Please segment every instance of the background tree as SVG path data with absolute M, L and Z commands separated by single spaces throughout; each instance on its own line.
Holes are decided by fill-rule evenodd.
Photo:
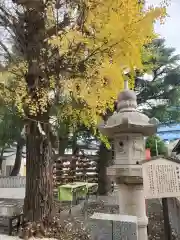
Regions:
M 167 149 L 166 145 L 162 140 L 161 138 L 156 135 L 152 135 L 154 136 L 149 136 L 146 140 L 146 148 L 149 148 L 151 153 L 152 158 L 153 156 L 162 155 L 166 155 L 167 153 Z
M 0 164 L 2 168 L 2 162 L 4 158 L 4 154 L 8 152 L 11 152 L 11 146 L 15 143 L 17 143 L 16 147 L 16 151 L 15 164 L 12 171 L 12 176 L 16 176 L 19 173 L 21 165 L 22 154 L 22 150 L 25 144 L 25 140 L 21 133 L 23 126 L 22 120 L 20 118 L 13 106 L 8 106 L 3 105 L 5 106 L 1 108 L 0 113 L 0 136 L 1 142 L 0 140 L 1 154 L 1 160 Z
M 158 119 L 161 123 L 180 122 L 180 112 L 176 111 L 176 107 L 180 105 L 180 64 L 179 66 L 180 55 L 175 55 L 175 49 L 166 47 L 164 39 L 155 39 L 153 43 L 146 46 L 151 53 L 144 63 L 145 68 L 144 72 L 148 71 L 149 76 L 149 80 L 145 79 L 144 73 L 137 73 L 135 85 L 135 89 L 137 92 L 138 104 L 145 112 L 149 117 L 154 117 Z
M 18 174 L 20 170 L 21 165 L 22 153 L 22 149 L 25 143 L 21 133 L 23 128 L 23 122 L 19 114 L 18 113 L 17 109 L 13 100 L 14 95 L 16 86 L 14 84 L 12 79 L 1 79 L 2 76 L 0 76 L 0 84 L 1 88 L 0 93 L 1 93 L 0 100 L 0 144 L 1 154 L 0 163 L 0 167 L 2 167 L 2 162 L 4 158 L 5 161 L 4 154 L 7 153 L 12 153 L 12 149 L 11 148 L 14 143 L 17 143 L 16 147 L 16 151 L 15 164 L 12 171 L 12 175 L 14 176 Z M 0 69 L 3 71 L 4 69 L 5 68 Z

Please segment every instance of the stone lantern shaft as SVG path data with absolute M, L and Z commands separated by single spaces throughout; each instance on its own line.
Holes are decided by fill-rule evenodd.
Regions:
M 148 240 L 147 232 L 147 228 L 148 220 L 146 215 L 146 211 L 145 200 L 143 189 L 142 169 L 139 162 L 145 159 L 145 145 L 144 136 L 153 135 L 156 131 L 156 127 L 152 124 L 150 122 L 148 117 L 137 110 L 137 100 L 136 95 L 134 91 L 128 89 L 128 83 L 126 80 L 124 83 L 124 90 L 119 94 L 118 98 L 117 107 L 117 111 L 109 118 L 107 122 L 99 127 L 101 132 L 113 140 L 114 146 L 115 156 L 114 161 L 114 165 L 107 168 L 107 174 L 115 181 L 118 186 L 119 204 L 119 212 L 120 214 L 137 216 L 138 220 L 138 240 Z

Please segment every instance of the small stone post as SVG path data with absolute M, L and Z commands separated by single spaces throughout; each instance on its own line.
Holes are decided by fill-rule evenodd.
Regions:
M 147 232 L 148 218 L 147 220 L 146 211 L 145 200 L 143 190 L 142 168 L 139 162 L 145 159 L 145 145 L 144 136 L 148 136 L 154 134 L 156 131 L 156 126 L 150 123 L 148 117 L 137 110 L 137 102 L 136 95 L 134 91 L 128 89 L 128 82 L 125 80 L 124 89 L 118 96 L 117 111 L 108 120 L 105 124 L 99 126 L 100 131 L 105 135 L 114 140 L 114 144 L 115 156 L 114 165 L 107 168 L 107 174 L 115 181 L 118 186 L 119 202 L 119 212 L 120 214 L 137 216 L 138 220 L 138 240 L 148 240 Z

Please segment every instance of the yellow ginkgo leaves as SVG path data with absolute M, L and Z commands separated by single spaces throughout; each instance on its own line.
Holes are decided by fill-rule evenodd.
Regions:
M 64 11 L 69 14 L 67 18 L 70 24 L 61 24 L 61 30 L 58 29 L 58 24 L 57 11 L 54 5 L 51 5 L 49 11 L 47 6 L 45 14 L 47 30 L 55 28 L 53 35 L 49 36 L 45 34 L 46 38 L 43 42 L 46 42 L 41 50 L 42 54 L 40 65 L 44 65 L 41 70 L 45 80 L 48 84 L 42 85 L 40 90 L 37 86 L 36 102 L 31 101 L 26 88 L 23 84 L 19 88 L 16 100 L 17 104 L 21 106 L 21 102 L 28 104 L 34 115 L 38 111 L 45 112 L 47 107 L 51 107 L 57 104 L 56 99 L 49 101 L 49 95 L 51 91 L 58 93 L 61 100 L 58 104 L 60 105 L 58 115 L 62 119 L 67 117 L 71 118 L 74 125 L 80 122 L 84 124 L 88 127 L 95 127 L 99 120 L 101 114 L 105 112 L 107 108 L 112 108 L 114 100 L 123 87 L 124 75 L 124 70 L 127 69 L 133 70 L 142 68 L 142 56 L 149 55 L 145 52 L 144 45 L 152 41 L 157 36 L 154 32 L 154 21 L 161 20 L 165 17 L 166 13 L 164 6 L 159 8 L 146 8 L 136 0 L 78 0 L 75 2 L 68 1 L 66 7 L 58 10 L 61 14 Z M 25 66 L 18 66 L 18 72 Z M 131 87 L 133 87 L 133 81 L 131 78 Z

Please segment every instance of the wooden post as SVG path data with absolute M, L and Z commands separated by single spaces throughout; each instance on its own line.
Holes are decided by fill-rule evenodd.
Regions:
M 166 198 L 162 198 L 163 215 L 164 219 L 164 232 L 165 238 L 163 239 L 168 240 L 172 240 L 172 236 L 170 222 L 169 216 L 168 203 L 168 199 Z

